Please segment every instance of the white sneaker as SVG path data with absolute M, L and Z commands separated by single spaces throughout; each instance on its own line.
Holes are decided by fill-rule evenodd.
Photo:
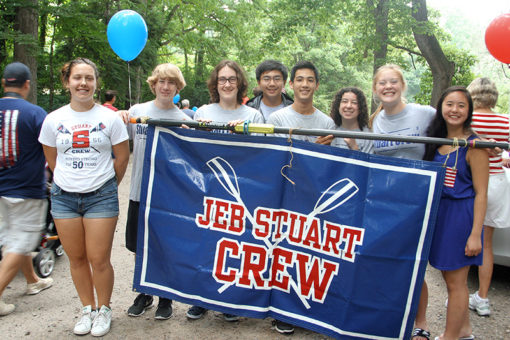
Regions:
M 98 337 L 102 336 L 108 333 L 110 329 L 112 314 L 112 312 L 110 308 L 103 305 L 94 319 L 91 331 L 91 335 Z
M 97 312 L 96 311 L 92 311 L 91 305 L 90 305 L 82 307 L 81 316 L 80 320 L 76 323 L 73 332 L 77 335 L 83 335 L 87 334 L 91 331 L 92 325 L 92 321 L 94 318 Z
M 478 291 L 473 294 L 470 294 L 469 299 L 469 308 L 472 310 L 476 310 L 477 314 L 480 316 L 489 316 L 490 314 L 490 307 L 489 300 L 488 298 L 484 299 L 483 299 L 478 295 Z
M 46 278 L 40 278 L 39 281 L 35 282 L 36 283 L 27 284 L 26 294 L 30 295 L 34 295 L 37 294 L 43 290 L 50 288 L 53 284 L 53 279 L 50 277 Z
M 15 305 L 13 304 L 7 304 L 1 300 L 0 301 L 0 316 L 4 316 L 12 313 L 15 309 Z

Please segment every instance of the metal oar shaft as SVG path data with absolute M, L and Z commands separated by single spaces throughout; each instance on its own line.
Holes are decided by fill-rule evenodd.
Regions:
M 214 129 L 229 130 L 238 133 L 282 134 L 293 135 L 305 135 L 322 136 L 333 135 L 334 137 L 389 141 L 411 143 L 419 143 L 445 145 L 458 145 L 462 147 L 489 148 L 493 148 L 498 147 L 506 150 L 510 150 L 510 144 L 502 142 L 478 141 L 469 141 L 465 139 L 456 139 L 429 137 L 379 134 L 357 131 L 347 131 L 320 129 L 277 127 L 270 124 L 266 124 L 244 123 L 233 126 L 225 123 L 209 122 L 202 122 L 182 120 L 158 119 L 150 119 L 142 117 L 141 118 L 131 119 L 131 123 L 142 123 L 161 126 L 177 126 L 186 125 L 193 128 L 204 129 Z

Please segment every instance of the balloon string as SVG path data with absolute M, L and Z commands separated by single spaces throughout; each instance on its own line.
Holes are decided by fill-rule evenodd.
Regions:
M 131 107 L 131 87 L 130 70 L 130 64 L 128 60 L 127 64 L 128 70 L 128 85 L 129 101 L 129 107 Z
M 501 64 L 504 75 L 506 78 L 510 79 L 510 77 L 506 74 L 505 69 L 505 65 L 503 64 Z M 510 70 L 510 64 L 506 65 Z

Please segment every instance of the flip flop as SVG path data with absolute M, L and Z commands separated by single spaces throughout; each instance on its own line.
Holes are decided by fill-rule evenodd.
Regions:
M 412 337 L 410 338 L 418 337 L 422 337 L 428 339 L 426 340 L 430 340 L 430 332 L 420 328 L 414 328 L 413 332 L 412 333 Z M 436 338 L 436 340 L 440 340 L 438 339 Z
M 471 334 L 472 335 L 461 337 L 460 336 L 459 340 L 474 340 L 475 338 L 475 336 Z

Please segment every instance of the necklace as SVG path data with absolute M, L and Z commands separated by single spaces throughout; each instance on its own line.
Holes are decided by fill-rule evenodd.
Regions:
M 19 93 L 15 92 L 5 92 L 3 98 L 8 97 L 15 97 L 13 98 L 23 99 L 23 98 Z

